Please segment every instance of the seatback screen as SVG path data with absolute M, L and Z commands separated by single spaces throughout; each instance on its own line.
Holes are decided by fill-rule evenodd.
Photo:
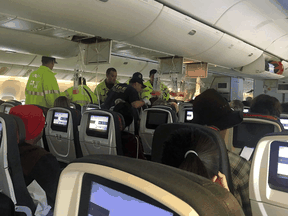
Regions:
M 251 148 L 255 148 L 258 142 L 265 134 L 272 133 L 274 132 L 274 125 L 270 124 L 254 123 L 244 122 L 239 125 L 235 126 L 233 129 L 233 146 L 237 148 L 244 148 L 244 146 L 250 147 Z
M 69 120 L 69 116 L 68 112 L 66 112 L 54 111 L 53 114 L 53 120 L 51 126 L 52 129 L 58 131 L 67 132 L 67 129 Z
M 288 130 L 288 118 L 280 118 L 280 122 L 281 122 L 285 130 Z
M 155 129 L 160 125 L 168 123 L 168 112 L 164 111 L 149 110 L 147 114 L 146 128 L 151 129 Z
M 248 113 L 249 111 L 249 109 L 248 108 L 244 108 L 243 111 L 244 113 Z
M 270 147 L 270 151 L 269 172 L 269 176 L 268 180 L 269 186 L 270 188 L 286 192 L 288 192 L 288 143 L 286 142 L 279 141 L 275 141 L 271 143 Z
M 191 110 L 185 110 L 185 118 L 184 122 L 188 122 L 192 121 L 193 117 L 193 111 Z
M 110 116 L 106 115 L 102 115 L 90 114 L 89 117 L 87 129 L 86 131 L 87 135 L 102 138 L 108 138 L 109 126 L 110 120 Z
M 129 216 L 155 215 L 160 216 L 177 216 L 174 212 L 162 204 L 148 196 L 132 188 L 127 186 L 98 176 L 94 176 L 89 174 L 85 174 L 83 179 L 80 206 L 78 215 L 97 216 L 118 216 L 122 215 Z M 88 193 L 84 193 L 85 190 Z

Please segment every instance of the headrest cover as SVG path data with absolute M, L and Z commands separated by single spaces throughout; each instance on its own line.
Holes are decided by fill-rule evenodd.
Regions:
M 26 139 L 24 140 L 29 140 L 33 139 L 39 135 L 42 131 L 44 127 L 45 123 L 45 118 L 42 110 L 36 106 L 32 105 L 18 105 L 20 106 L 12 107 L 11 109 L 9 113 L 9 114 L 20 117 L 24 123 L 25 125 L 26 135 Z

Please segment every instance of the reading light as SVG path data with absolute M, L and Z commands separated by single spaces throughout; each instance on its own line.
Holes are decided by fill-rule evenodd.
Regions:
M 192 30 L 187 34 L 191 35 L 191 36 L 196 34 L 196 30 Z

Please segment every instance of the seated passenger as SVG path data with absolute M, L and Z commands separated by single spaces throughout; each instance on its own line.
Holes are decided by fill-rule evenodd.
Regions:
M 120 121 L 121 138 L 123 150 L 124 155 L 130 157 L 136 158 L 137 156 L 137 150 L 138 152 L 138 158 L 141 159 L 145 159 L 146 161 L 146 157 L 144 155 L 144 151 L 140 137 L 130 133 L 128 131 L 124 131 L 124 129 L 130 125 L 133 121 L 132 108 L 130 104 L 126 103 L 119 103 L 115 106 L 113 111 L 120 113 L 123 118 L 122 120 L 120 116 L 119 123 Z M 137 147 L 138 144 L 138 149 Z
M 45 123 L 45 118 L 41 109 L 33 105 L 21 105 L 14 107 L 12 107 L 9 114 L 20 117 L 25 124 L 26 136 L 25 143 L 19 145 L 19 150 L 21 162 L 22 167 L 25 181 L 27 186 L 34 180 L 41 186 L 46 193 L 47 200 L 49 205 L 53 208 L 54 206 L 59 178 L 60 174 L 60 168 L 58 163 L 55 157 L 44 149 L 40 147 L 35 145 L 39 141 L 42 136 Z
M 212 180 L 214 183 L 218 178 L 218 182 L 225 188 L 229 191 L 229 190 L 225 175 L 220 172 L 219 171 L 220 152 L 218 146 L 208 134 L 203 131 L 199 129 L 182 128 L 177 130 L 172 134 L 170 136 L 168 140 L 164 142 L 164 147 L 163 152 L 162 163 L 168 165 L 188 171 L 202 176 Z
M 193 111 L 194 117 L 192 123 L 202 124 L 200 125 L 216 126 L 220 130 L 220 134 L 224 140 L 228 128 L 234 127 L 235 125 L 240 124 L 243 120 L 243 113 L 238 111 L 233 111 L 230 107 L 226 99 L 223 98 L 216 90 L 212 89 L 208 89 L 195 98 L 193 102 Z M 242 207 L 244 212 L 246 216 L 252 215 L 250 202 L 249 197 L 249 177 L 251 164 L 245 159 L 227 150 L 231 171 L 232 180 L 234 188 L 234 195 L 237 200 Z
M 69 108 L 70 106 L 70 101 L 67 97 L 63 96 L 59 96 L 59 97 L 55 99 L 54 103 L 54 107 L 58 107 Z
M 244 106 L 244 104 L 239 100 L 234 100 L 229 103 L 229 104 L 231 108 L 235 111 L 239 111 L 243 112 Z
M 266 115 L 276 116 L 280 118 L 280 115 L 282 111 L 281 105 L 278 99 L 268 95 L 263 94 L 259 95 L 253 99 L 251 104 L 250 111 L 252 113 L 257 113 L 261 114 Z
M 247 97 L 245 101 L 243 101 L 243 105 L 246 106 L 250 107 L 253 99 L 251 98 L 253 97 Z

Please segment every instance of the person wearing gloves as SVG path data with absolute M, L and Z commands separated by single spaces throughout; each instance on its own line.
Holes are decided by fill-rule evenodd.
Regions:
M 119 99 L 119 98 L 126 102 L 127 102 L 132 105 L 131 106 L 135 108 L 139 108 L 143 106 L 144 104 L 151 105 L 150 101 L 148 99 L 140 100 L 139 95 L 139 94 L 142 90 L 142 89 L 146 87 L 143 83 L 143 75 L 139 72 L 135 72 L 129 82 L 129 85 L 125 83 L 123 83 L 115 84 L 112 89 L 108 92 L 108 94 L 107 98 L 104 103 L 101 107 L 103 109 L 109 109 L 113 106 L 115 106 L 115 100 Z

